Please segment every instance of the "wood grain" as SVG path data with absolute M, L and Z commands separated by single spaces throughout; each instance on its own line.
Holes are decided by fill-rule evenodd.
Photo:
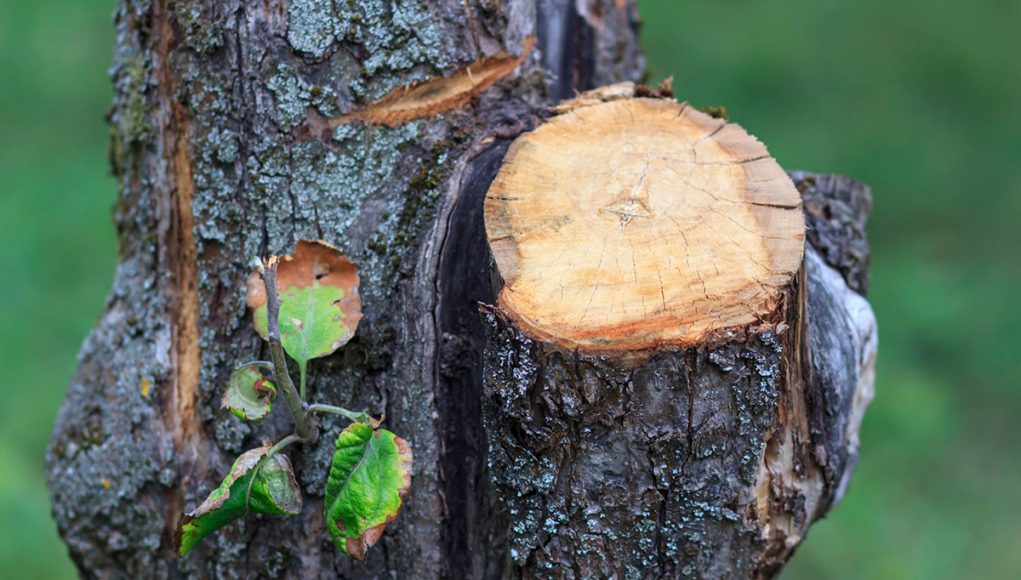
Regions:
M 498 175 L 488 192 L 485 209 L 487 235 L 504 284 L 497 304 L 535 337 L 556 342 L 565 347 L 602 351 L 631 351 L 666 345 L 691 345 L 718 330 L 751 325 L 776 310 L 781 288 L 788 286 L 803 260 L 804 224 L 799 193 L 762 143 L 740 128 L 668 99 L 634 98 L 581 106 L 553 119 L 513 142 Z

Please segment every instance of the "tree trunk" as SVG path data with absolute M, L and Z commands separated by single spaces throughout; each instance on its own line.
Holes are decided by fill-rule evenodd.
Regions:
M 551 104 L 594 86 L 640 78 L 643 69 L 635 35 L 638 14 L 631 0 L 588 0 L 387 2 L 123 0 L 116 13 L 115 101 L 111 111 L 111 165 L 122 189 L 115 213 L 121 257 L 104 314 L 87 340 L 54 431 L 46 462 L 56 521 L 81 572 L 87 577 L 307 577 L 482 578 L 610 573 L 630 576 L 667 575 L 685 570 L 696 576 L 745 575 L 778 569 L 812 519 L 821 516 L 843 489 L 856 452 L 856 429 L 871 383 L 863 360 L 867 305 L 852 289 L 863 293 L 867 249 L 862 235 L 869 192 L 848 180 L 798 174 L 813 245 L 771 322 L 807 333 L 765 327 L 724 345 L 685 345 L 633 367 L 577 349 L 569 356 L 530 339 L 498 308 L 481 317 L 478 303 L 498 304 L 484 220 L 484 200 L 514 137 L 541 124 Z M 362 565 L 339 554 L 326 533 L 321 500 L 339 424 L 325 421 L 319 442 L 290 454 L 306 498 L 303 514 L 287 519 L 253 516 L 220 530 L 183 559 L 175 556 L 172 538 L 180 513 L 198 505 L 242 451 L 288 432 L 286 413 L 275 412 L 263 424 L 244 424 L 219 407 L 221 394 L 236 363 L 267 357 L 246 310 L 244 288 L 252 257 L 289 253 L 298 240 L 324 239 L 358 263 L 364 316 L 353 340 L 336 354 L 310 365 L 311 400 L 386 414 L 387 427 L 409 439 L 416 455 L 412 486 L 401 513 Z M 602 493 L 593 464 L 605 460 L 612 475 L 628 462 L 614 453 L 666 462 L 667 472 L 645 463 L 641 477 L 622 479 L 619 495 L 595 502 L 609 515 L 597 538 L 582 537 L 585 493 Z M 631 406 L 645 399 L 652 410 L 624 416 L 624 400 L 579 399 L 575 409 L 540 392 L 537 372 L 521 366 L 528 392 L 511 395 L 499 389 L 512 369 L 506 357 L 543 368 L 542 388 L 563 395 L 621 389 Z M 564 451 L 538 443 L 535 419 L 519 415 L 521 405 L 542 405 Z M 754 514 L 739 512 L 749 480 L 771 501 Z M 803 480 L 819 483 L 814 509 L 797 504 Z M 674 453 L 688 453 L 697 472 L 674 472 Z M 597 425 L 608 445 L 595 452 L 586 424 Z M 693 439 L 694 425 L 713 411 L 712 426 Z M 765 512 L 778 530 L 756 536 Z M 524 480 L 553 474 L 552 486 Z M 721 479 L 708 489 L 703 475 L 713 472 Z M 792 348 L 812 361 L 792 364 Z

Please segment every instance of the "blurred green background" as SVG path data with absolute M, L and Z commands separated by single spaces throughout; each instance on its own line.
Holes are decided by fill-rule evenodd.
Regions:
M 733 118 L 763 140 L 784 167 L 846 173 L 872 184 L 876 197 L 870 232 L 874 253 L 871 299 L 880 322 L 881 342 L 876 399 L 864 422 L 862 458 L 847 498 L 828 518 L 814 526 L 783 578 L 1021 578 L 1021 434 L 1021 299 L 1021 3 L 1016 0 L 729 0 L 641 0 L 644 42 L 653 81 L 674 74 L 677 95 L 699 106 L 724 105 Z M 0 341 L 3 399 L 0 411 L 0 569 L 7 578 L 61 578 L 75 575 L 50 516 L 41 460 L 55 414 L 75 366 L 75 352 L 101 310 L 116 261 L 116 243 L 110 217 L 117 188 L 106 167 L 107 128 L 102 118 L 112 97 L 105 71 L 113 54 L 112 0 L 0 0 Z

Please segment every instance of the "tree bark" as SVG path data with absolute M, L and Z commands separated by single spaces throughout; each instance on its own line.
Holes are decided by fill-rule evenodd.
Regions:
M 561 94 L 616 80 L 637 79 L 643 71 L 635 36 L 637 16 L 632 2 L 484 1 L 387 2 L 123 0 L 116 10 L 115 101 L 111 111 L 111 163 L 121 189 L 115 213 L 121 256 L 104 315 L 81 349 L 80 364 L 56 424 L 47 461 L 55 518 L 82 575 L 90 577 L 499 577 L 506 563 L 501 516 L 489 491 L 478 395 L 481 383 L 455 349 L 477 350 L 464 330 L 477 326 L 477 309 L 461 307 L 465 288 L 451 283 L 473 277 L 457 259 L 450 239 L 463 239 L 456 205 L 473 185 L 484 137 L 521 123 Z M 358 262 L 365 316 L 353 341 L 334 357 L 310 366 L 311 399 L 386 414 L 388 427 L 413 443 L 415 456 L 414 484 L 400 517 L 361 565 L 339 554 L 325 532 L 321 501 L 338 424 L 326 422 L 318 444 L 292 454 L 300 483 L 309 497 L 301 516 L 288 519 L 253 517 L 223 530 L 183 560 L 173 555 L 172 531 L 182 511 L 193 508 L 214 487 L 238 453 L 288 432 L 285 412 L 254 426 L 236 421 L 218 403 L 233 366 L 266 355 L 246 312 L 243 289 L 253 256 L 290 253 L 298 239 L 325 239 Z M 392 127 L 359 116 L 322 133 L 322 122 L 368 111 L 405 91 L 422 101 L 389 100 L 406 112 Z M 482 79 L 464 86 L 439 86 L 428 82 L 480 72 Z M 424 94 L 439 87 L 449 92 L 436 103 Z
M 121 255 L 105 311 L 85 344 L 52 437 L 47 466 L 55 518 L 83 577 L 306 577 L 487 578 L 546 574 L 540 566 L 565 556 L 548 545 L 573 545 L 523 517 L 508 489 L 521 479 L 494 444 L 510 427 L 493 424 L 501 397 L 493 390 L 494 357 L 522 340 L 494 314 L 482 319 L 477 304 L 496 301 L 483 220 L 483 200 L 513 138 L 539 124 L 551 104 L 592 87 L 641 77 L 643 66 L 636 39 L 637 13 L 632 0 L 553 0 L 394 2 L 123 0 L 118 7 L 109 157 L 121 191 L 114 213 Z M 306 499 L 303 514 L 293 518 L 248 517 L 219 531 L 182 559 L 175 556 L 172 535 L 181 512 L 198 505 L 241 452 L 289 432 L 286 414 L 279 411 L 255 426 L 238 421 L 218 405 L 235 364 L 266 357 L 266 346 L 253 330 L 243 288 L 254 256 L 289 253 L 299 239 L 324 239 L 359 264 L 363 318 L 353 340 L 333 356 L 310 364 L 311 400 L 385 414 L 387 426 L 412 443 L 415 459 L 412 488 L 400 515 L 361 565 L 346 558 L 331 544 L 321 510 L 327 471 L 340 424 L 324 421 L 318 444 L 290 453 Z M 846 180 L 799 175 L 804 191 L 818 200 L 827 251 L 807 260 L 808 352 L 829 349 L 840 356 L 805 368 L 812 376 L 807 395 L 810 454 L 823 475 L 825 492 L 804 523 L 823 514 L 845 481 L 856 451 L 849 441 L 860 405 L 854 405 L 862 348 L 847 306 L 857 295 L 842 280 L 863 280 L 868 251 L 854 235 L 864 224 L 863 189 Z M 691 349 L 657 364 L 672 374 L 652 420 L 661 420 L 675 403 L 687 418 L 687 363 L 717 380 L 708 388 L 723 406 L 722 372 L 750 382 L 756 364 L 781 365 L 777 339 L 762 334 L 730 347 L 736 371 L 717 370 L 711 353 Z M 758 379 L 780 394 L 749 411 L 757 430 L 741 439 L 751 454 L 763 440 L 787 387 L 774 372 Z M 728 564 L 715 536 L 707 536 L 691 573 L 711 577 Z M 635 574 L 669 573 L 670 548 L 668 532 L 661 532 L 652 544 L 658 560 Z M 648 533 L 620 517 L 615 523 L 629 539 L 614 558 L 623 563 Z M 652 515 L 661 528 L 703 496 L 692 492 Z M 812 331 L 813 307 L 849 332 Z M 744 528 L 730 536 L 763 549 Z M 741 559 L 725 576 L 756 569 Z M 712 465 L 730 470 L 731 448 Z M 579 558 L 578 572 L 606 570 Z M 687 449 L 683 440 L 666 438 L 663 445 Z M 706 526 L 725 535 L 727 523 Z M 790 550 L 769 560 L 778 566 Z

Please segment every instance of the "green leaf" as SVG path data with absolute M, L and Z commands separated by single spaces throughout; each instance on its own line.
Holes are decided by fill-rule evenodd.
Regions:
M 276 386 L 268 379 L 254 366 L 242 366 L 235 370 L 231 377 L 230 383 L 223 397 L 222 406 L 241 419 L 251 421 L 261 421 L 271 410 L 271 405 L 277 394 Z
M 366 550 L 378 540 L 388 523 L 395 519 L 401 507 L 403 498 L 410 486 L 412 463 L 412 453 L 408 443 L 387 430 L 375 429 L 372 424 L 354 422 L 338 435 L 323 505 L 328 528 L 336 546 L 347 555 L 364 561 Z
M 273 515 L 295 515 L 300 513 L 302 502 L 300 490 L 295 479 L 290 462 L 285 455 L 277 454 L 267 457 L 269 445 L 243 453 L 234 463 L 230 473 L 196 510 L 183 516 L 178 526 L 176 539 L 179 555 L 184 556 L 204 537 L 251 512 Z
M 285 351 L 290 357 L 303 364 L 312 359 L 328 355 L 350 340 L 354 332 L 343 323 L 345 315 L 338 305 L 345 296 L 344 289 L 316 284 L 305 288 L 289 287 L 280 293 L 280 333 L 281 343 Z M 267 333 L 267 308 L 263 306 L 255 311 L 255 328 L 264 337 Z
M 282 345 L 287 354 L 298 362 L 303 374 L 308 360 L 331 354 L 351 339 L 362 316 L 358 294 L 359 281 L 356 267 L 347 257 L 325 242 L 300 240 L 297 244 L 294 255 L 283 257 L 279 262 L 276 285 L 280 298 L 280 336 Z M 256 271 L 249 275 L 247 301 L 252 310 L 256 330 L 265 338 L 268 332 L 266 296 L 260 273 Z

